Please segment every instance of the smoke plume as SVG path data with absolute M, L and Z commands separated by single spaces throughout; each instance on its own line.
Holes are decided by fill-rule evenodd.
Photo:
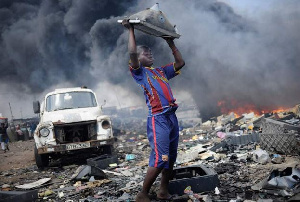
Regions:
M 172 23 L 176 24 L 182 37 L 175 41 L 186 62 L 181 75 L 170 81 L 176 98 L 176 91 L 188 91 L 192 96 L 200 111 L 201 115 L 204 119 L 220 114 L 218 102 L 222 101 L 228 103 L 228 107 L 235 108 L 231 103 L 238 105 L 254 104 L 258 109 L 269 109 L 297 104 L 300 100 L 299 87 L 300 60 L 298 56 L 300 51 L 300 8 L 300 2 L 291 0 L 273 4 L 258 16 L 250 18 L 238 13 L 227 4 L 213 0 L 193 0 L 185 1 L 176 0 L 172 1 L 158 1 L 161 9 Z M 129 106 L 144 102 L 142 93 L 129 74 L 127 65 L 128 61 L 127 45 L 128 41 L 128 33 L 126 29 L 117 23 L 117 20 L 151 6 L 158 2 L 146 0 L 137 1 L 129 0 L 125 1 L 109 0 L 100 1 L 92 0 L 2 0 L 0 4 L 0 28 L 1 32 L 0 45 L 0 104 L 9 102 L 4 94 L 8 91 L 13 93 L 40 96 L 54 87 L 63 85 L 78 86 L 86 85 L 91 88 L 100 88 L 103 82 L 105 88 L 101 90 L 101 95 L 117 93 L 105 87 L 122 86 L 127 91 L 129 97 L 137 98 Z M 172 54 L 164 40 L 136 31 L 137 44 L 146 44 L 152 48 L 156 60 L 154 65 L 163 65 L 173 61 Z M 0 107 L 0 112 L 8 113 L 6 108 Z M 30 109 L 31 104 L 26 103 Z

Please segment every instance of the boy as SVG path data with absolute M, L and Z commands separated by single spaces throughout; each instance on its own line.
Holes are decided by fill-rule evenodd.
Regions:
M 155 68 L 152 67 L 154 60 L 150 47 L 144 46 L 136 46 L 136 44 L 133 25 L 128 22 L 128 20 L 123 20 L 122 24 L 129 30 L 129 40 L 128 47 L 130 58 L 130 70 L 135 81 L 142 87 L 149 110 L 149 114 L 147 122 L 147 134 L 150 145 L 152 149 L 149 159 L 149 166 L 143 185 L 142 191 L 137 195 L 136 200 L 137 202 L 144 201 L 150 201 L 148 194 L 152 185 L 161 171 L 162 174 L 160 188 L 157 194 L 158 199 L 169 199 L 172 197 L 168 192 L 168 185 L 173 168 L 174 163 L 176 160 L 179 135 L 178 122 L 175 113 L 177 106 L 168 82 L 168 80 L 179 74 L 179 71 L 185 64 L 180 52 L 176 47 L 172 38 L 164 38 L 171 49 L 174 56 L 175 62 L 166 66 Z

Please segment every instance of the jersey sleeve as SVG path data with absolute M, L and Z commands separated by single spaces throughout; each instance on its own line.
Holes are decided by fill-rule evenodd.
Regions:
M 161 67 L 165 74 L 168 80 L 169 80 L 178 75 L 179 73 L 180 75 L 180 71 L 175 71 L 175 67 L 174 64 L 176 63 L 171 63 L 167 65 Z
M 129 69 L 131 73 L 133 78 L 138 82 L 142 81 L 143 79 L 143 68 L 140 67 L 137 69 L 132 68 L 130 64 L 129 65 Z

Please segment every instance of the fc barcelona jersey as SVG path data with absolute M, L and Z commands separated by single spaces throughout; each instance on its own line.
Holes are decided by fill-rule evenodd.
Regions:
M 179 74 L 179 71 L 175 72 L 174 63 L 172 63 L 165 66 L 155 68 L 151 67 L 145 67 L 141 66 L 137 69 L 130 68 L 132 75 L 135 80 L 141 87 L 144 93 L 146 99 L 146 103 L 149 109 L 149 116 L 151 116 L 164 113 L 170 110 L 176 110 L 178 106 L 175 102 L 177 100 L 173 96 L 169 83 L 169 80 Z

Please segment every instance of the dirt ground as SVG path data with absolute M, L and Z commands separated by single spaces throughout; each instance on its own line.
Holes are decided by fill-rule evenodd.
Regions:
M 10 150 L 5 152 L 5 154 L 3 150 L 0 151 L 0 172 L 9 171 L 13 169 L 24 168 L 30 166 L 35 165 L 34 152 L 34 140 L 26 140 L 28 141 L 23 141 L 13 142 L 9 143 L 9 148 Z
M 69 165 L 61 167 L 53 166 L 47 169 L 41 170 L 37 169 L 34 158 L 34 140 L 28 140 L 9 143 L 10 150 L 5 153 L 0 149 L 0 187 L 5 184 L 9 185 L 11 190 L 15 190 L 16 185 L 24 184 L 36 181 L 42 178 L 51 178 L 53 181 L 44 187 L 39 187 L 39 193 L 41 193 L 48 189 L 54 190 L 59 188 L 63 184 L 67 187 L 73 187 L 73 183 L 69 180 L 79 165 Z M 221 172 L 217 175 L 220 181 L 219 189 L 222 195 L 214 195 L 214 191 L 210 192 L 210 196 L 217 200 L 230 201 L 229 199 L 236 198 L 238 193 L 243 199 L 245 190 L 249 189 L 252 185 L 256 184 L 269 175 L 270 172 L 274 169 L 278 169 L 282 170 L 287 167 L 298 167 L 300 162 L 299 156 L 285 156 L 285 163 L 277 164 L 270 163 L 263 165 L 252 162 L 245 163 L 230 161 L 226 164 L 222 163 L 211 163 L 216 170 L 225 169 L 225 173 Z M 108 193 L 106 194 L 102 194 L 104 198 L 107 197 L 118 198 L 123 194 L 119 190 L 132 181 L 131 177 L 122 176 L 115 177 L 112 175 L 108 177 L 112 181 L 110 185 L 95 188 L 94 193 Z M 140 178 L 147 169 L 136 164 L 142 161 L 146 155 L 142 154 L 143 152 L 136 150 L 137 160 L 132 162 L 125 161 L 123 167 L 127 169 L 129 168 L 134 169 L 129 172 L 139 173 L 134 178 L 141 180 Z M 285 201 L 284 197 L 270 195 L 263 193 L 251 191 L 251 195 L 252 199 L 256 199 L 260 198 L 265 199 L 280 199 L 274 201 Z M 133 152 L 137 145 L 133 141 L 133 143 L 120 140 L 118 141 L 120 145 L 126 144 L 126 147 L 119 148 L 119 158 L 125 153 L 131 152 L 125 152 L 126 148 Z M 69 197 L 73 197 L 77 200 L 81 197 L 80 192 L 76 192 L 74 196 L 72 191 L 65 191 L 66 199 Z M 135 196 L 139 189 L 137 188 L 132 190 L 128 193 L 131 197 Z M 58 192 L 51 196 L 56 202 L 58 198 Z M 234 166 L 227 169 L 226 165 Z M 113 190 L 113 196 L 109 190 Z M 129 137 L 122 137 L 129 140 Z M 229 194 L 231 192 L 232 196 Z

